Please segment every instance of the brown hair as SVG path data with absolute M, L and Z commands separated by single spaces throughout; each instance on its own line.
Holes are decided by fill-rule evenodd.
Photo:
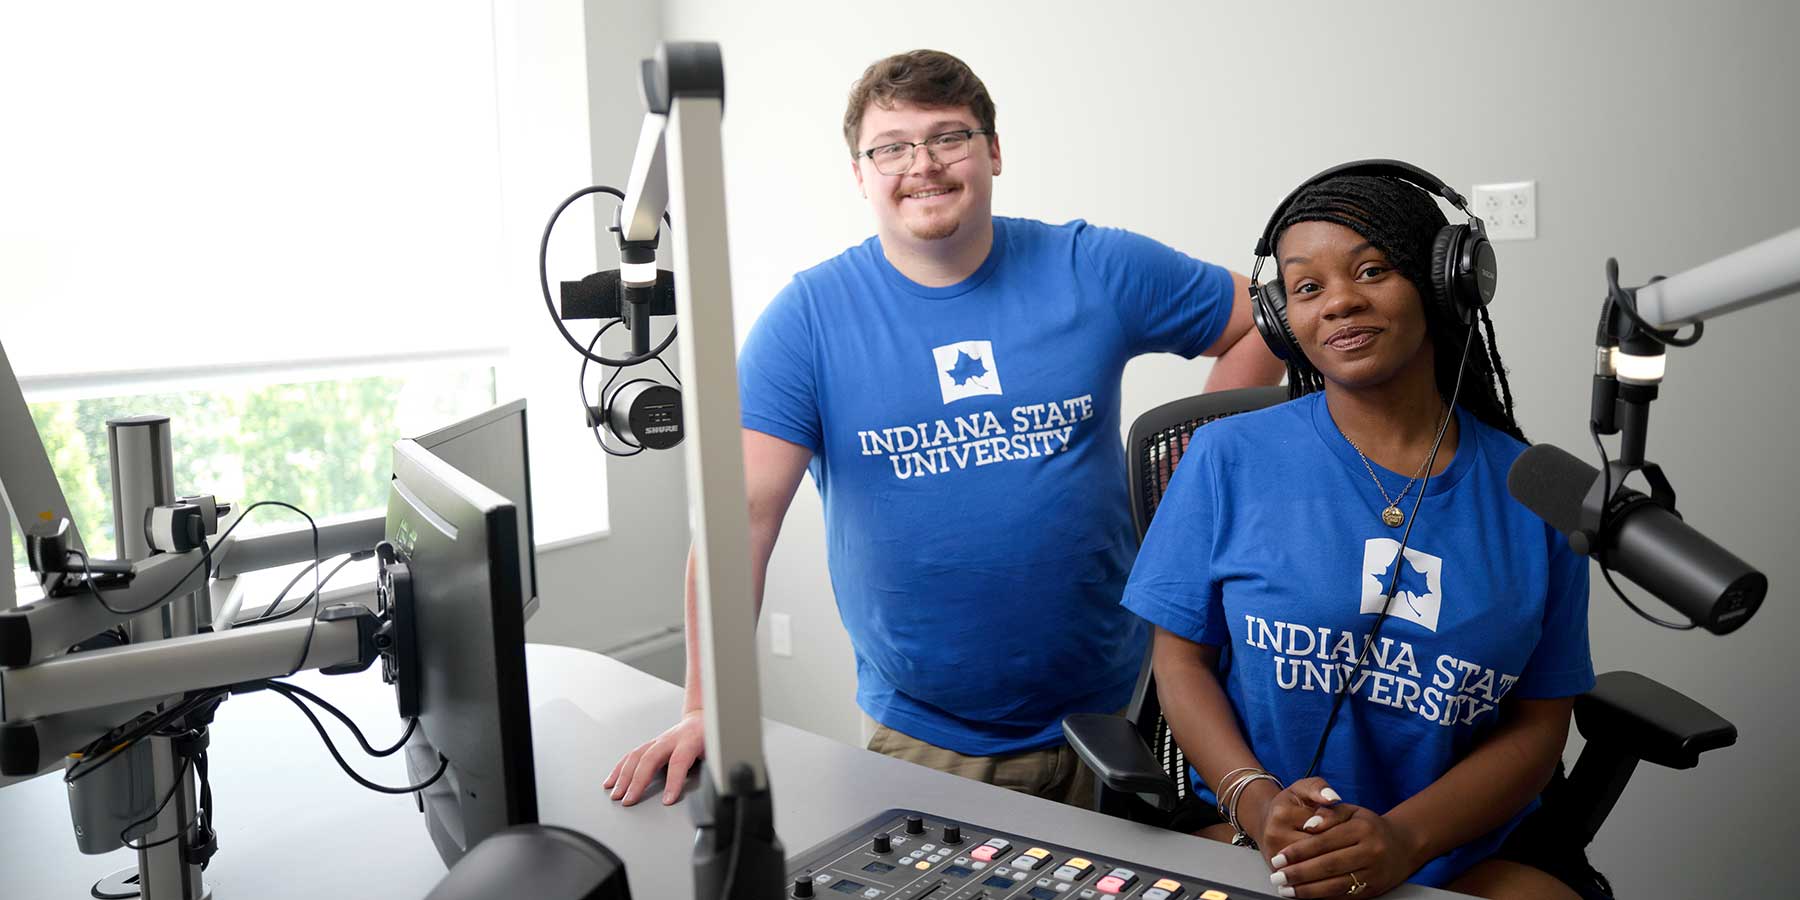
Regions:
M 858 152 L 857 143 L 865 109 L 871 103 L 890 110 L 900 101 L 933 108 L 967 106 L 976 117 L 979 127 L 992 133 L 995 127 L 995 106 L 983 83 L 963 61 L 948 53 L 932 50 L 916 50 L 883 58 L 868 67 L 851 89 L 843 123 L 845 139 L 853 156 Z

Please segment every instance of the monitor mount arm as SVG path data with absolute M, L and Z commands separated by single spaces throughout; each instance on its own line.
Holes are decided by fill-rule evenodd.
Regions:
M 337 675 L 361 670 L 384 656 L 384 675 L 415 691 L 404 597 L 373 612 L 358 603 L 327 607 L 304 619 L 208 633 L 213 615 L 207 562 L 222 576 L 218 584 L 246 571 L 341 553 L 368 552 L 382 536 L 382 518 L 329 523 L 319 529 L 316 550 L 311 529 L 219 542 L 220 520 L 232 511 L 209 496 L 175 496 L 169 420 L 160 416 L 128 417 L 107 422 L 113 481 L 114 530 L 121 559 L 94 559 L 86 552 L 4 346 L 0 346 L 0 499 L 26 536 L 26 555 L 45 596 L 15 607 L 12 571 L 5 572 L 0 607 L 0 787 L 53 770 L 98 739 L 156 715 L 179 727 L 179 737 L 164 729 L 143 738 L 70 786 L 71 818 L 78 844 L 84 853 L 105 853 L 122 845 L 127 830 L 145 839 L 135 866 L 109 876 L 95 888 L 180 900 L 199 900 L 207 895 L 201 867 L 218 845 L 195 816 L 194 762 L 205 749 L 212 705 L 184 706 L 222 688 L 250 689 L 305 668 Z M 154 817 L 141 818 L 156 801 L 145 796 L 172 799 Z

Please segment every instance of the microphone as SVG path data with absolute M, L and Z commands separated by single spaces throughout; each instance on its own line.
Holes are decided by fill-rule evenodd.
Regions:
M 1560 448 L 1542 443 L 1529 448 L 1511 465 L 1507 487 L 1514 498 L 1570 539 L 1571 546 L 1634 581 L 1696 624 L 1716 634 L 1727 634 L 1746 623 L 1766 598 L 1767 577 L 1681 520 L 1679 516 L 1637 491 L 1621 488 L 1607 504 L 1600 535 L 1587 535 L 1580 530 L 1583 502 L 1599 477 L 1599 471 Z

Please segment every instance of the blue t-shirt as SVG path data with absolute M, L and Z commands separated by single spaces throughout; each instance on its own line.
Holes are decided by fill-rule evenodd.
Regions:
M 968 755 L 993 755 L 1056 745 L 1066 713 L 1120 710 L 1127 702 L 1147 639 L 1142 621 L 1117 605 L 1135 551 L 1119 422 L 1120 379 L 1128 359 L 1155 350 L 1195 357 L 1219 338 L 1230 316 L 1231 274 L 1139 235 L 1076 221 L 1060 226 L 1020 219 L 995 218 L 993 250 L 977 271 L 957 285 L 935 289 L 913 283 L 887 262 L 876 237 L 796 276 L 759 318 L 739 357 L 743 426 L 812 449 L 811 473 L 824 502 L 829 568 L 838 606 L 856 654 L 859 704 L 873 719 L 906 734 Z
M 1200 428 L 1184 456 L 1155 515 L 1124 596 L 1124 605 L 1166 630 L 1197 643 L 1221 646 L 1221 680 L 1249 746 L 1266 769 L 1289 785 L 1306 773 L 1333 700 L 1380 612 L 1402 531 L 1379 521 L 1384 502 L 1357 452 L 1338 430 L 1320 393 L 1269 409 L 1237 416 Z M 1580 694 L 1594 685 L 1587 630 L 1588 566 L 1556 531 L 1508 495 L 1505 476 L 1524 445 L 1458 408 L 1459 444 L 1446 471 L 1431 479 L 1408 544 L 1388 620 L 1338 717 L 1318 772 L 1348 802 L 1383 814 L 1436 781 L 1494 729 L 1503 697 L 1556 698 Z M 1503 826 L 1425 865 L 1411 881 L 1442 885 L 1496 850 L 1536 801 Z M 1407 476 L 1374 466 L 1391 495 L 1406 484 Z M 1399 505 L 1411 516 L 1411 495 Z

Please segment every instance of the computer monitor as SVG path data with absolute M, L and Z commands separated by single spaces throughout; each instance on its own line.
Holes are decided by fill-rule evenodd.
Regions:
M 411 781 L 425 781 L 448 760 L 443 778 L 419 794 L 427 829 L 447 866 L 484 839 L 513 825 L 538 821 L 524 646 L 522 552 L 529 555 L 531 544 L 522 544 L 519 506 L 414 440 L 395 443 L 384 555 L 384 600 L 405 628 L 396 667 L 403 714 L 416 714 L 420 723 L 404 752 Z M 522 454 L 510 463 L 524 469 Z
M 534 549 L 534 528 L 531 502 L 525 400 L 518 399 L 415 438 L 417 444 L 512 502 L 519 512 L 519 549 L 525 593 L 524 614 L 528 620 L 539 608 Z

